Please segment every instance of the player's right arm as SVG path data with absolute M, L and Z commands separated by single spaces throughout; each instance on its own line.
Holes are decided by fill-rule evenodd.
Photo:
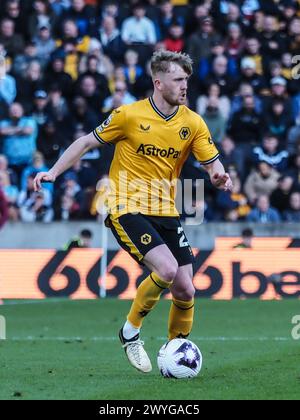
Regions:
M 49 172 L 44 172 L 38 173 L 34 181 L 34 185 L 35 191 L 40 190 L 42 182 L 55 182 L 56 178 L 72 166 L 86 153 L 91 149 L 110 143 L 115 144 L 119 141 L 125 138 L 126 117 L 124 107 L 120 107 L 112 112 L 112 114 L 98 127 L 91 133 L 76 140 L 63 154 L 60 158 L 50 170 Z
M 101 143 L 96 139 L 94 133 L 87 134 L 89 135 L 81 137 L 69 146 L 69 147 L 63 154 L 51 169 L 47 172 L 41 172 L 36 175 L 34 182 L 34 187 L 35 191 L 40 191 L 42 182 L 55 182 L 56 178 L 71 167 L 86 153 L 90 150 L 101 146 Z

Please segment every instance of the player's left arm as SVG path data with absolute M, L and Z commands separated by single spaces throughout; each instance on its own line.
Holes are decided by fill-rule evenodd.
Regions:
M 194 138 L 192 144 L 192 151 L 197 160 L 201 163 L 203 168 L 207 171 L 210 177 L 212 184 L 217 188 L 224 191 L 231 191 L 233 187 L 232 182 L 229 175 L 225 170 L 223 165 L 220 160 L 220 155 L 218 150 L 211 136 L 211 134 L 206 124 L 202 118 L 197 115 L 196 119 L 198 127 Z
M 233 185 L 232 181 L 229 175 L 225 170 L 223 165 L 219 159 L 218 159 L 211 163 L 203 166 L 204 168 L 208 173 L 210 177 L 210 179 L 213 185 L 218 189 L 225 191 L 232 191 Z

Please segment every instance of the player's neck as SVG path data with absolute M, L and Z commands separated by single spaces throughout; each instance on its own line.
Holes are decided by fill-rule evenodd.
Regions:
M 156 107 L 163 115 L 167 116 L 171 115 L 176 112 L 177 108 L 178 110 L 178 105 L 173 106 L 167 102 L 159 95 L 155 92 L 154 93 L 152 97 L 154 103 Z

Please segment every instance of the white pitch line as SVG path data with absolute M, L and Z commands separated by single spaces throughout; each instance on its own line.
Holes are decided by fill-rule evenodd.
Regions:
M 85 341 L 91 342 L 112 341 L 119 341 L 118 337 L 103 337 L 105 336 L 93 337 L 38 337 L 32 336 L 22 337 L 14 336 L 9 338 L 8 336 L 7 341 L 22 341 L 26 342 L 35 341 L 68 341 L 72 342 Z M 284 337 L 192 337 L 193 341 L 202 342 L 200 341 L 213 342 L 275 342 L 283 342 L 292 341 L 292 338 Z M 155 340 L 162 341 L 166 341 L 166 337 L 155 337 Z M 145 340 L 151 340 L 150 338 L 145 337 Z
M 71 300 L 66 298 L 48 298 L 50 299 L 33 300 L 29 300 L 11 301 L 4 301 L 4 304 L 3 302 L 2 307 L 7 306 L 29 305 L 42 304 L 51 304 L 58 303 L 75 302 L 75 300 Z

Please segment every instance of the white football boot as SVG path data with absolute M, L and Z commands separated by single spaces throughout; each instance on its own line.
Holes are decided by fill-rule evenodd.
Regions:
M 122 328 L 119 333 L 119 337 L 128 359 L 131 365 L 138 370 L 145 373 L 148 373 L 152 371 L 152 367 L 151 362 L 144 348 L 144 342 L 139 339 L 139 334 L 129 340 L 125 339 L 123 335 Z

